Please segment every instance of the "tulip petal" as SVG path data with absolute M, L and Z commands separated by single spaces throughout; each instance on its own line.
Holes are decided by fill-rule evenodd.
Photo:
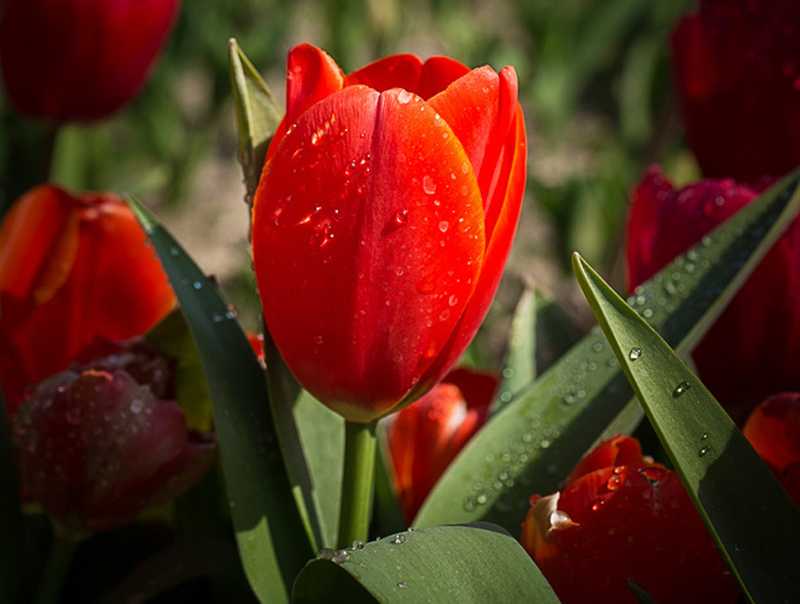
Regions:
M 267 324 L 282 354 L 300 381 L 316 396 L 351 419 L 366 421 L 378 417 L 405 395 L 442 350 L 473 292 L 485 245 L 480 195 L 465 152 L 450 128 L 423 100 L 406 91 L 394 89 L 381 94 L 357 85 L 333 94 L 303 114 L 265 167 L 254 206 L 254 258 Z M 274 291 L 277 286 L 293 292 L 292 304 L 286 305 L 286 294 Z
M 301 114 L 316 103 L 344 87 L 344 74 L 333 59 L 326 53 L 320 49 L 308 43 L 301 43 L 290 50 L 287 59 L 286 112 L 284 122 L 290 126 L 295 123 Z
M 436 56 L 426 60 L 422 68 L 421 79 L 419 85 L 419 96 L 427 100 L 446 89 L 450 84 L 467 74 L 470 70 L 466 65 L 448 57 Z
M 371 63 L 346 76 L 346 86 L 363 85 L 367 86 L 378 92 L 382 92 L 394 88 L 400 88 L 418 94 L 420 89 L 420 82 L 423 66 L 422 62 L 417 56 L 409 54 L 399 54 L 390 56 Z

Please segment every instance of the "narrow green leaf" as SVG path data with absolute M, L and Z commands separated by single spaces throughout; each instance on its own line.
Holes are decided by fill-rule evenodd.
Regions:
M 551 493 L 630 400 L 632 391 L 601 331 L 596 328 L 496 416 L 474 437 L 439 482 L 414 521 L 415 526 L 470 522 L 483 519 L 495 522 L 515 533 L 527 512 L 529 495 Z M 680 352 L 690 350 L 702 336 L 758 262 L 796 214 L 800 204 L 797 186 L 800 176 L 796 171 L 774 186 L 633 293 L 629 303 Z M 629 426 L 642 411 L 629 408 L 633 416 L 626 419 Z
M 529 556 L 513 537 L 493 525 L 484 524 L 480 526 L 457 526 L 435 527 L 401 533 L 373 542 L 338 551 L 328 550 L 307 565 L 298 578 L 293 591 L 294 603 L 301 604 L 380 602 L 386 604 L 405 602 L 534 602 L 543 604 L 560 602 Z
M 539 306 L 537 296 L 532 289 L 526 288 L 521 295 L 516 307 L 513 318 L 510 332 L 508 353 L 503 371 L 503 380 L 498 399 L 491 411 L 495 413 L 517 393 L 524 387 L 534 381 L 537 373 L 535 350 L 536 344 L 537 310 Z
M 269 144 L 283 116 L 283 112 L 264 81 L 240 48 L 236 40 L 232 38 L 229 42 L 228 50 L 229 68 L 235 108 L 237 117 L 239 148 L 239 162 L 242 168 L 247 191 L 247 203 L 252 203 Z
M 649 419 L 694 502 L 737 578 L 741 588 L 751 602 L 800 602 L 800 583 L 796 577 L 800 564 L 800 552 L 796 546 L 800 536 L 800 512 L 743 435 L 705 387 L 653 329 L 609 287 L 586 262 L 575 253 L 573 263 L 579 283 Z
M 636 599 L 639 604 L 658 604 L 643 588 L 634 581 L 628 577 L 628 586 L 631 592 Z
M 231 511 L 242 561 L 253 590 L 262 602 L 289 602 L 288 586 L 312 554 L 292 495 L 270 415 L 265 377 L 241 328 L 228 314 L 228 308 L 213 285 L 145 207 L 130 199 L 129 204 L 152 242 L 180 302 L 188 324 L 197 344 L 213 405 L 223 466 L 227 481 Z
M 22 591 L 22 585 L 26 547 L 23 532 L 23 522 L 19 497 L 19 487 L 6 405 L 0 389 L 0 476 L 2 480 L 0 487 L 0 545 L 0 602 L 12 604 L 18 601 Z

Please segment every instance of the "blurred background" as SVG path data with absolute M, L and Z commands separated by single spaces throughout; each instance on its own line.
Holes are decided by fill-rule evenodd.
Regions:
M 529 137 L 528 189 L 517 238 L 499 296 L 478 342 L 482 365 L 499 368 L 507 337 L 507 320 L 523 288 L 530 286 L 553 298 L 579 328 L 589 325 L 589 314 L 574 283 L 569 263 L 570 252 L 577 249 L 619 289 L 625 289 L 621 251 L 628 194 L 648 164 L 659 162 L 677 184 L 693 179 L 699 173 L 683 144 L 669 67 L 669 34 L 679 15 L 693 7 L 689 0 L 375 0 L 238 0 L 184 0 L 177 26 L 143 94 L 113 118 L 91 126 L 69 125 L 60 137 L 55 154 L 54 180 L 76 190 L 100 189 L 133 194 L 151 207 L 206 272 L 215 276 L 246 328 L 258 328 L 258 307 L 247 242 L 248 218 L 240 169 L 236 161 L 237 141 L 227 64 L 227 39 L 234 37 L 283 104 L 285 57 L 290 46 L 306 40 L 326 50 L 348 72 L 389 53 L 408 52 L 424 57 L 446 54 L 473 67 L 489 63 L 497 70 L 510 63 L 518 72 Z M 0 141 L 0 165 L 11 166 L 9 136 L 24 136 L 30 127 L 0 99 L 4 135 Z

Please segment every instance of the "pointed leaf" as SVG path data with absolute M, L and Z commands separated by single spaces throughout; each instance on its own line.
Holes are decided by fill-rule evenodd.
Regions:
M 283 116 L 283 112 L 264 81 L 240 48 L 236 40 L 231 38 L 228 49 L 229 69 L 237 118 L 239 147 L 239 162 L 242 168 L 247 191 L 247 203 L 252 203 L 269 144 Z
M 398 602 L 515 602 L 558 603 L 558 599 L 530 557 L 513 537 L 493 525 L 485 524 L 481 526 L 456 526 L 436 527 L 397 534 L 383 539 L 336 552 L 328 550 L 307 565 L 298 578 L 293 591 L 293 599 L 296 604 L 355 602 L 391 604 Z
M 130 199 L 129 204 L 152 242 L 179 300 L 187 322 L 198 347 L 213 405 L 222 461 L 227 481 L 231 510 L 241 557 L 251 586 L 262 602 L 288 602 L 288 587 L 305 562 L 312 554 L 290 489 L 270 414 L 265 377 L 242 330 L 233 318 L 227 316 L 228 308 L 213 285 L 169 234 L 142 205 Z
M 797 543 L 800 538 L 800 512 L 738 428 L 705 387 L 653 329 L 607 285 L 579 255 L 574 254 L 573 263 L 579 283 L 649 419 L 695 504 L 750 602 L 800 602 L 800 583 L 796 579 L 800 558 Z
M 414 527 L 488 519 L 516 532 L 526 513 L 529 495 L 551 493 L 630 400 L 632 391 L 601 331 L 596 328 L 496 416 L 474 437 L 438 483 L 415 520 Z M 671 345 L 682 351 L 690 350 L 710 326 L 751 270 L 797 213 L 800 197 L 796 192 L 800 176 L 796 171 L 774 186 L 633 293 L 630 302 Z M 628 426 L 643 412 L 628 408 L 634 417 L 627 417 Z

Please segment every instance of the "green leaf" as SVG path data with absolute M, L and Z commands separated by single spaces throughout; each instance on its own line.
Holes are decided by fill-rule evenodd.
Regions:
M 596 328 L 496 416 L 473 438 L 438 483 L 414 522 L 415 527 L 486 519 L 516 532 L 527 511 L 529 495 L 551 493 L 630 400 L 632 391 L 601 331 Z M 684 352 L 692 348 L 800 208 L 800 195 L 796 194 L 799 176 L 797 171 L 774 186 L 633 293 L 630 302 L 671 345 Z M 631 425 L 642 412 L 629 407 L 626 425 Z
M 503 381 L 498 399 L 491 412 L 495 413 L 518 392 L 525 386 L 534 381 L 537 372 L 535 351 L 536 345 L 537 312 L 539 308 L 539 299 L 534 291 L 526 288 L 520 297 L 513 316 L 508 346 L 509 348 L 503 372 Z
M 23 522 L 19 497 L 19 487 L 6 405 L 0 389 L 0 475 L 3 479 L 0 488 L 0 556 L 0 602 L 12 604 L 17 601 L 21 594 L 26 547 L 23 532 Z
M 293 591 L 293 599 L 296 604 L 380 602 L 386 604 L 405 602 L 515 602 L 558 603 L 556 596 L 529 556 L 514 538 L 494 525 L 485 524 L 481 526 L 455 526 L 437 527 L 400 533 L 383 539 L 336 552 L 327 549 L 307 565 L 298 578 Z
M 745 594 L 751 602 L 800 602 L 800 583 L 796 577 L 800 564 L 800 550 L 796 547 L 800 536 L 800 512 L 738 428 L 705 387 L 653 329 L 607 285 L 579 255 L 574 254 L 573 263 L 578 281 L 651 423 L 694 502 Z
M 229 70 L 237 119 L 239 147 L 239 162 L 242 167 L 246 186 L 248 203 L 252 203 L 265 159 L 268 146 L 283 116 L 283 112 L 264 81 L 239 47 L 236 39 L 230 39 L 228 50 Z
M 228 308 L 213 285 L 145 207 L 130 199 L 129 204 L 152 242 L 179 300 L 188 325 L 197 344 L 213 405 L 222 461 L 227 481 L 231 511 L 242 561 L 253 590 L 262 602 L 288 602 L 288 586 L 312 554 L 291 492 L 270 414 L 265 377 L 241 328 L 228 314 Z

